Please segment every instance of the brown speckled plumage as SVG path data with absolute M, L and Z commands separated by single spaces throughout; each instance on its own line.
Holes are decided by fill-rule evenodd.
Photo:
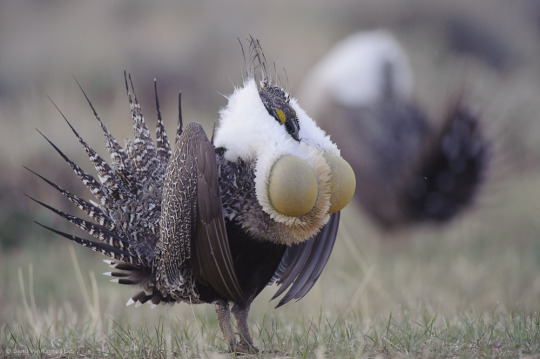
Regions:
M 106 261 L 116 272 L 109 273 L 117 283 L 140 286 L 142 290 L 133 295 L 127 303 L 139 305 L 149 301 L 154 304 L 175 302 L 214 303 L 220 326 L 232 350 L 254 351 L 247 321 L 250 304 L 266 285 L 277 283 L 281 286 L 279 294 L 287 292 L 277 306 L 303 297 L 315 283 L 327 262 L 335 241 L 340 213 L 333 213 L 324 228 L 311 228 L 312 237 L 305 236 L 300 243 L 287 247 L 284 240 L 276 242 L 274 236 L 284 236 L 287 232 L 280 229 L 287 224 L 276 224 L 259 204 L 255 191 L 253 162 L 226 161 L 223 148 L 214 148 L 199 124 L 192 122 L 183 129 L 181 113 L 176 135 L 176 147 L 172 152 L 162 121 L 156 89 L 156 101 L 158 116 L 155 144 L 151 138 L 129 76 L 125 74 L 126 89 L 133 119 L 134 137 L 122 147 L 107 129 L 88 98 L 84 94 L 105 136 L 106 146 L 111 158 L 110 164 L 88 146 L 72 125 L 64 118 L 87 153 L 97 172 L 98 179 L 82 170 L 51 142 L 47 140 L 64 159 L 94 196 L 98 203 L 84 200 L 32 171 L 87 214 L 92 222 L 58 210 L 38 200 L 32 199 L 84 230 L 97 240 L 87 239 L 62 232 L 44 225 L 40 225 L 60 235 L 112 258 Z M 300 141 L 293 124 L 286 128 L 291 141 Z M 238 342 L 230 321 L 231 312 L 236 319 L 240 337 Z M 261 46 L 251 38 L 251 50 L 258 53 Z M 265 98 L 273 103 L 287 103 L 286 99 Z M 285 96 L 285 92 L 280 90 L 271 96 Z

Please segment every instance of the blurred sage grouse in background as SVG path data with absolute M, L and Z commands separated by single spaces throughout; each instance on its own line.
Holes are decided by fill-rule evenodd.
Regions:
M 352 168 L 341 158 L 338 148 L 286 92 L 270 76 L 258 41 L 250 39 L 247 76 L 242 87 L 236 89 L 221 112 L 213 143 L 209 141 L 200 124 L 192 122 L 182 129 L 181 115 L 176 136 L 176 148 L 172 151 L 163 125 L 156 94 L 158 117 L 155 143 L 151 138 L 130 78 L 125 81 L 134 124 L 134 138 L 121 147 L 105 126 L 88 100 L 103 131 L 111 161 L 107 162 L 86 144 L 69 122 L 70 127 L 96 168 L 98 179 L 85 172 L 47 139 L 97 199 L 97 203 L 85 200 L 38 175 L 87 214 L 91 220 L 76 217 L 36 201 L 92 235 L 98 240 L 85 239 L 41 225 L 51 231 L 112 258 L 108 263 L 118 271 L 110 273 L 118 283 L 142 287 L 127 303 L 214 303 L 220 327 L 232 351 L 255 351 L 247 322 L 250 304 L 265 286 L 275 283 L 281 285 L 274 298 L 286 292 L 277 306 L 302 298 L 312 287 L 325 267 L 335 242 L 341 210 L 353 197 L 355 180 Z M 231 310 L 237 322 L 238 340 L 234 334 L 230 316 Z
M 472 202 L 484 178 L 488 161 L 488 145 L 482 134 L 478 118 L 469 109 L 462 98 L 456 98 L 449 106 L 441 123 L 432 123 L 410 97 L 413 79 L 406 54 L 390 33 L 380 30 L 352 35 L 336 45 L 313 69 L 307 76 L 298 95 L 304 107 L 325 131 L 340 143 L 343 158 L 349 162 L 355 171 L 357 182 L 355 199 L 381 229 L 393 229 L 420 222 L 440 223 L 449 221 Z

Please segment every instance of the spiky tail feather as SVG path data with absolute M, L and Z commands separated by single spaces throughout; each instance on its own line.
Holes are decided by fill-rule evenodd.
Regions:
M 151 138 L 135 93 L 131 76 L 124 71 L 126 90 L 132 116 L 134 131 L 134 139 L 127 142 L 124 149 L 107 129 L 81 85 L 76 81 L 91 109 L 103 132 L 111 161 L 110 165 L 86 143 L 58 107 L 53 103 L 85 151 L 96 170 L 99 181 L 91 175 L 87 173 L 71 160 L 51 141 L 44 135 L 38 131 L 66 162 L 95 197 L 99 203 L 85 200 L 64 189 L 41 175 L 27 168 L 31 172 L 59 192 L 90 217 L 90 221 L 68 214 L 29 196 L 34 201 L 75 225 L 94 237 L 97 241 L 87 239 L 70 234 L 36 222 L 40 226 L 81 245 L 115 259 L 106 263 L 122 272 L 107 272 L 118 284 L 141 285 L 145 290 L 134 295 L 129 301 L 141 304 L 150 300 L 154 304 L 173 301 L 173 299 L 163 296 L 153 288 L 152 277 L 152 262 L 154 254 L 154 248 L 159 236 L 159 222 L 161 207 L 161 194 L 164 174 L 172 152 L 162 120 L 155 79 L 154 84 L 158 120 L 156 128 L 156 144 Z M 182 117 L 180 112 L 176 138 L 182 133 Z
M 472 202 L 485 178 L 489 161 L 489 144 L 483 136 L 477 116 L 470 111 L 460 98 L 451 105 L 446 118 L 438 133 L 425 146 L 422 157 L 413 173 L 409 187 L 403 201 L 403 205 L 409 216 L 417 220 L 447 221 Z

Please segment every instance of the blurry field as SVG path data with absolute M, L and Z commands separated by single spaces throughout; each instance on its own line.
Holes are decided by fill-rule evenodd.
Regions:
M 47 6 L 37 1 L 0 1 L 0 286 L 0 357 L 223 357 L 226 350 L 212 306 L 125 307 L 132 290 L 109 282 L 101 273 L 109 270 L 98 255 L 74 246 L 33 224 L 33 219 L 69 231 L 70 227 L 23 196 L 24 192 L 67 210 L 71 206 L 21 167 L 26 165 L 79 194 L 87 192 L 34 128 L 40 129 L 84 168 L 90 169 L 87 158 L 46 96 L 50 96 L 94 148 L 104 154 L 99 128 L 72 78 L 74 74 L 87 91 L 110 130 L 120 139 L 131 135 L 129 111 L 123 87 L 122 70 L 131 71 L 148 123 L 156 124 L 151 81 L 157 77 L 166 126 L 171 134 L 176 124 L 176 93 L 183 91 L 185 121 L 201 121 L 209 132 L 233 85 L 240 83 L 243 62 L 236 37 L 258 36 L 269 58 L 285 68 L 293 96 L 305 72 L 333 43 L 353 31 L 385 26 L 394 31 L 411 58 L 417 99 L 436 120 L 449 96 L 463 87 L 469 91 L 472 104 L 483 114 L 486 131 L 493 144 L 493 162 L 486 186 L 474 207 L 447 226 L 414 228 L 397 234 L 380 233 L 354 205 L 344 211 L 336 248 L 316 287 L 302 300 L 274 311 L 275 302 L 269 302 L 275 288 L 269 288 L 255 301 L 250 320 L 255 342 L 262 351 L 261 357 L 427 357 L 521 357 L 540 358 L 540 94 L 540 11 L 534 2 L 516 1 L 514 7 L 495 1 L 441 2 L 437 7 L 427 0 L 397 6 L 391 1 L 321 3 L 317 9 L 306 1 L 255 6 L 237 0 L 233 5 L 150 5 L 121 1 L 110 7 L 99 1 L 84 5 L 53 0 Z M 477 40 L 476 45 L 485 49 L 473 55 L 453 45 L 452 26 L 471 31 L 478 27 L 498 40 Z

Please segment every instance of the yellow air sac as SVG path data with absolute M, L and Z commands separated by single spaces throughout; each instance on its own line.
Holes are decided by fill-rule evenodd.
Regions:
M 324 156 L 330 168 L 331 176 L 331 190 L 330 207 L 328 213 L 334 213 L 339 211 L 345 207 L 351 200 L 355 192 L 356 182 L 354 172 L 349 163 L 342 158 L 338 156 L 330 154 L 325 154 Z
M 284 155 L 275 162 L 270 172 L 268 186 L 268 192 L 271 205 L 276 211 L 289 216 L 300 217 L 310 212 L 313 208 L 317 200 L 318 194 L 318 185 L 316 173 L 308 163 L 299 157 L 292 155 Z

